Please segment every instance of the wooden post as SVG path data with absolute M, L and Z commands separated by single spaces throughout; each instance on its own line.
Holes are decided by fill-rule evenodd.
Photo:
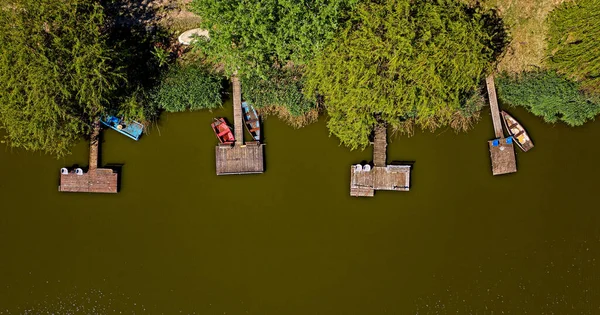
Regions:
M 386 124 L 380 123 L 375 126 L 374 135 L 374 139 L 373 158 L 374 166 L 378 166 L 385 167 L 386 165 L 386 157 L 387 139 L 387 135 Z
M 93 127 L 92 132 L 90 139 L 90 148 L 89 167 L 88 172 L 95 172 L 98 166 L 99 150 L 99 139 L 101 126 L 99 120 L 98 120 L 93 123 Z
M 243 121 L 242 114 L 242 110 L 241 103 L 242 105 L 241 96 L 241 84 L 239 79 L 236 75 L 232 77 L 233 93 L 233 100 L 234 122 L 234 135 L 236 139 L 235 144 L 236 145 L 240 146 L 244 144 Z
M 491 75 L 486 78 L 486 83 L 488 94 L 491 112 L 493 121 L 494 129 L 496 138 L 503 138 L 503 132 L 500 115 L 498 103 L 496 94 L 496 90 L 494 81 L 494 77 L 495 76 Z

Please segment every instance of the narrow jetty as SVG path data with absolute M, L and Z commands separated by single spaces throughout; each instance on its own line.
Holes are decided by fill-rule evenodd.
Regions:
M 496 93 L 496 91 L 493 74 L 486 78 L 486 84 L 489 100 L 491 113 L 494 129 L 496 139 L 488 141 L 488 143 L 492 165 L 492 171 L 493 175 L 499 175 L 517 172 L 514 146 L 512 138 L 504 138 L 500 113 Z
M 64 192 L 77 192 L 100 193 L 117 193 L 118 187 L 118 173 L 111 169 L 102 168 L 98 168 L 99 160 L 100 128 L 100 122 L 96 121 L 93 126 L 93 129 L 90 140 L 90 148 L 89 165 L 86 173 L 81 168 L 61 169 L 59 191 Z
M 216 171 L 217 175 L 234 175 L 264 173 L 264 145 L 259 142 L 254 141 L 244 145 L 244 126 L 241 96 L 241 84 L 237 76 L 232 76 L 233 94 L 234 128 L 234 133 L 236 140 L 234 145 L 226 145 L 220 144 L 215 148 L 216 162 Z
M 373 197 L 375 190 L 409 191 L 410 185 L 410 177 L 411 165 L 386 165 L 387 132 L 385 124 L 378 124 L 375 128 L 374 134 L 373 163 L 373 168 L 368 164 L 364 165 L 358 164 L 351 166 L 351 172 L 350 195 L 358 197 Z

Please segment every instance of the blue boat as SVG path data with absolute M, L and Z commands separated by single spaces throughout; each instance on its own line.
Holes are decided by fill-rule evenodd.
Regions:
M 244 125 L 255 141 L 260 141 L 260 119 L 256 111 L 253 106 L 244 101 L 242 104 L 243 115 L 244 121 Z
M 140 122 L 132 121 L 127 122 L 117 117 L 113 116 L 107 116 L 99 120 L 108 127 L 130 138 L 137 141 L 141 136 L 143 132 L 143 126 Z

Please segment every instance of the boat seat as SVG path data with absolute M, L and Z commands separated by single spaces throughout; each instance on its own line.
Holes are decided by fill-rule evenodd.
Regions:
M 523 130 L 522 130 L 516 134 L 513 135 L 518 138 L 518 137 L 524 133 L 526 132 Z
M 510 129 L 511 129 L 518 126 L 520 124 L 517 123 L 515 123 L 511 125 L 507 128 Z
M 257 122 L 260 120 L 258 119 L 249 119 L 248 118 L 247 123 L 252 123 Z
M 218 134 L 219 138 L 220 137 L 230 132 L 230 130 L 225 130 L 219 133 Z
M 250 133 L 258 131 L 261 129 L 259 128 L 253 128 L 248 131 L 252 132 Z

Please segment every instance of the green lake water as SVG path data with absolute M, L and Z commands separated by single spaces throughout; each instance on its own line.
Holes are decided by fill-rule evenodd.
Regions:
M 415 161 L 410 192 L 376 192 L 375 197 L 361 199 L 349 197 L 349 166 L 371 158 L 372 150 L 349 151 L 328 135 L 324 119 L 298 131 L 271 117 L 265 119 L 266 173 L 258 175 L 216 177 L 214 151 L 217 142 L 209 126 L 213 116 L 231 116 L 231 107 L 219 111 L 163 115 L 159 125 L 137 143 L 111 130 L 103 132 L 102 163 L 123 164 L 120 194 L 112 195 L 58 193 L 59 168 L 76 164 L 87 165 L 88 145 L 82 141 L 65 160 L 0 146 L 0 314 L 76 313 L 225 314 L 600 314 L 600 208 L 598 204 L 600 169 L 600 121 L 577 128 L 548 124 L 520 109 L 509 110 L 527 128 L 537 147 L 527 153 L 517 152 L 519 173 L 492 177 L 487 142 L 494 134 L 488 110 L 470 134 L 456 134 L 450 130 L 416 134 L 412 137 L 392 137 L 387 160 Z

